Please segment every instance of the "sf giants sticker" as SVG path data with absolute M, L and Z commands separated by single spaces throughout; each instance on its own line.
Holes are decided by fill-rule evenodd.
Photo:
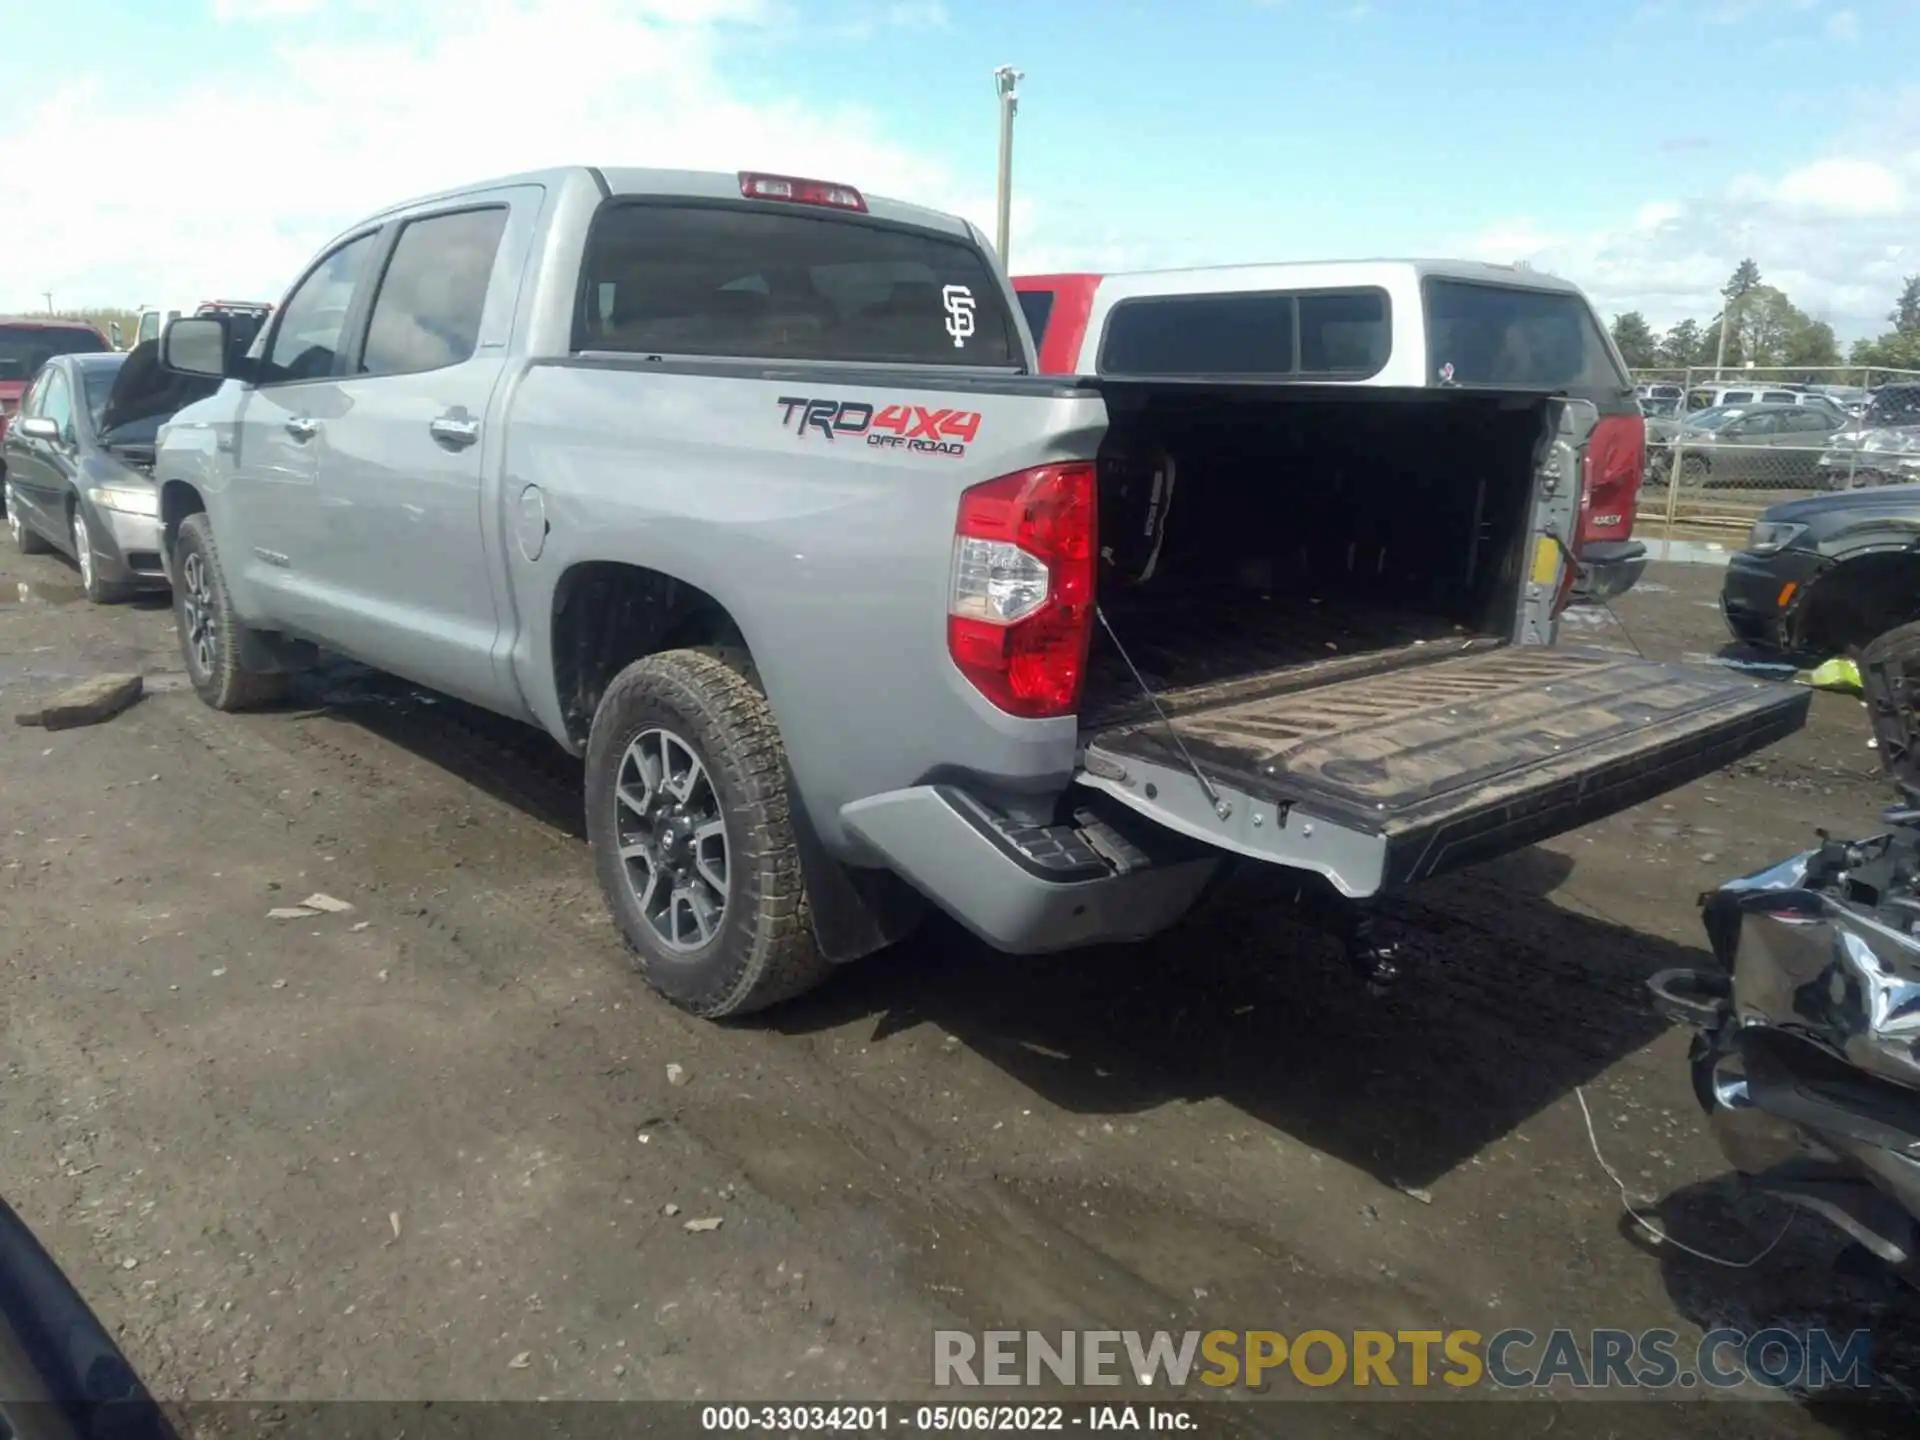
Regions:
M 798 440 L 814 434 L 831 442 L 847 437 L 861 438 L 868 447 L 902 449 L 915 453 L 961 456 L 978 435 L 982 416 L 977 412 L 907 404 L 876 404 L 827 398 L 779 397 L 776 402 L 783 409 L 783 426 L 794 431 Z
M 942 301 L 946 314 L 945 330 L 952 337 L 955 348 L 962 348 L 967 340 L 975 333 L 975 300 L 968 285 L 950 284 L 942 288 Z

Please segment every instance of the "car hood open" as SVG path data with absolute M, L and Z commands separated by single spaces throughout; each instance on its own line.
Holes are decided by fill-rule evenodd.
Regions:
M 215 394 L 222 382 L 217 378 L 184 374 L 166 369 L 160 362 L 158 340 L 145 341 L 134 349 L 122 364 L 101 415 L 99 430 L 104 437 L 117 428 L 142 420 L 167 418 L 186 406 Z

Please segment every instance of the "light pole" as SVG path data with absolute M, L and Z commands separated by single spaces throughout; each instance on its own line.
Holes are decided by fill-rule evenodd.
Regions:
M 50 315 L 54 312 L 52 292 L 42 292 L 47 307 L 47 311 Z
M 1000 108 L 999 151 L 997 188 L 996 245 L 1003 269 L 1008 266 L 1011 190 L 1012 142 L 1013 123 L 1018 103 L 1016 85 L 1025 75 L 1010 65 L 997 68 L 994 73 Z

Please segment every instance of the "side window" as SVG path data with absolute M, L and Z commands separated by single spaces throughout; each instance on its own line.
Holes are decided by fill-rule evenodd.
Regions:
M 47 373 L 43 380 L 44 390 L 40 399 L 40 415 L 55 422 L 59 426 L 63 437 L 69 430 L 73 422 L 71 395 L 64 375 L 56 371 Z
M 1721 395 L 1720 405 L 1752 404 L 1755 398 L 1753 392 L 1739 391 L 1729 391 Z
M 262 385 L 322 378 L 333 375 L 355 289 L 373 249 L 375 233 L 368 233 L 347 242 L 324 258 L 301 283 L 284 307 L 259 376 Z
M 1765 403 L 1796 404 L 1801 403 L 1801 396 L 1795 392 L 1764 392 L 1761 398 Z
M 151 340 L 158 340 L 160 333 L 160 318 L 157 312 L 146 312 L 141 315 L 135 337 L 136 346 Z
M 35 379 L 22 399 L 19 413 L 23 416 L 37 416 L 41 414 L 40 407 L 45 395 L 51 371 L 42 371 Z
M 413 220 L 402 230 L 376 294 L 359 373 L 369 375 L 418 373 L 457 364 L 470 358 L 475 350 L 494 262 L 509 213 L 503 206 Z

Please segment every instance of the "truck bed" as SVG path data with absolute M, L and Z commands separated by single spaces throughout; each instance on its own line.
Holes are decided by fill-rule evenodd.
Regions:
M 1452 655 L 1302 689 L 1295 686 L 1181 709 L 1168 720 L 1134 719 L 1084 733 L 1085 781 L 1181 831 L 1263 858 L 1298 864 L 1326 848 L 1329 824 L 1378 862 L 1378 885 L 1413 881 L 1574 828 L 1721 768 L 1801 727 L 1809 704 L 1807 692 L 1708 667 L 1671 665 L 1604 652 L 1512 647 Z M 1224 818 L 1207 803 L 1170 730 L 1228 803 Z
M 1145 683 L 1166 713 L 1175 714 L 1259 695 L 1274 695 L 1498 645 L 1504 641 L 1473 632 L 1443 616 L 1412 609 L 1334 601 L 1277 604 L 1230 590 L 1196 590 L 1165 593 L 1151 606 L 1111 615 L 1112 635 L 1099 628 L 1093 638 L 1081 717 L 1082 728 L 1104 729 L 1155 713 L 1140 684 Z M 1126 666 L 1129 660 L 1139 673 L 1138 681 Z

